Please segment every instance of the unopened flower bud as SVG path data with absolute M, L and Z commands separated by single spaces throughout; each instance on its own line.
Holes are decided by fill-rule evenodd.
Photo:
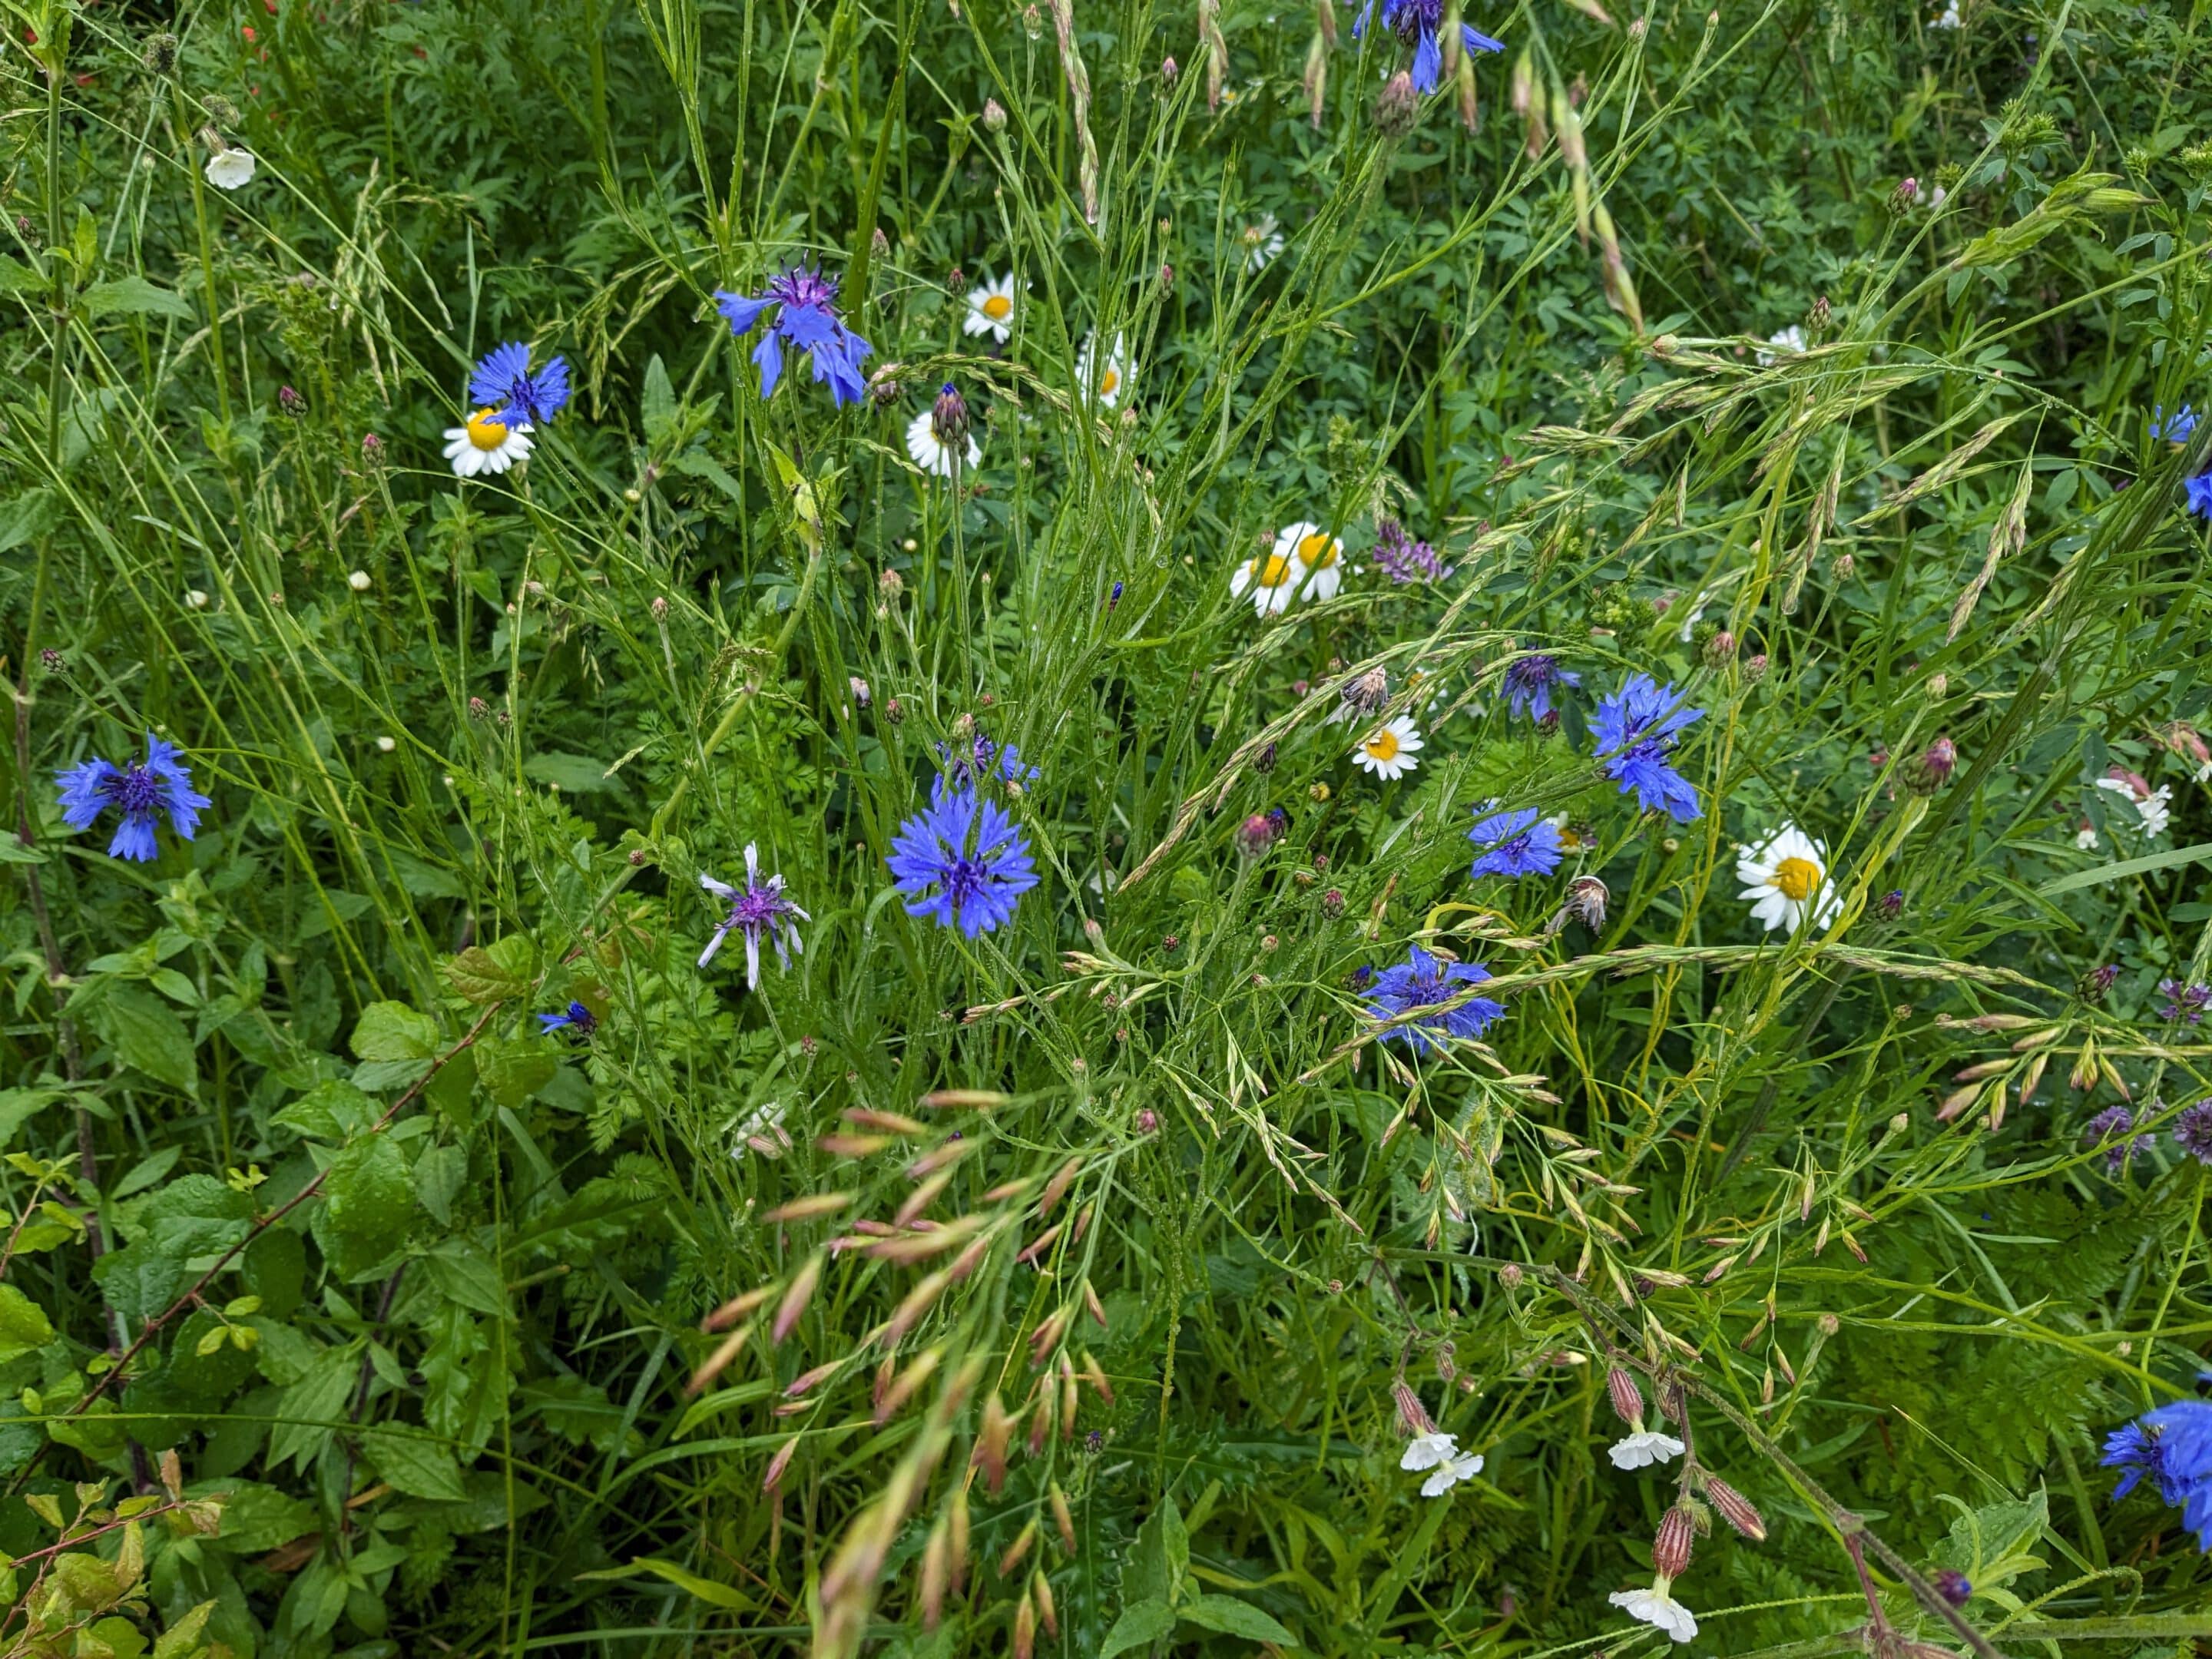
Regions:
M 1340 890 L 1333 888 L 1327 890 L 1322 896 L 1321 908 L 1325 917 L 1332 921 L 1339 919 L 1343 915 L 1346 907 L 1346 901 Z
M 1926 693 L 1930 701 L 1941 702 L 1948 693 L 1948 676 L 1941 672 L 1929 675 L 1925 684 Z
M 1946 1569 L 1933 1575 L 1932 1582 L 1938 1593 L 1954 1608 L 1965 1606 L 1972 1596 L 1972 1587 L 1970 1580 L 1963 1574 L 1954 1570 Z
M 1855 573 L 1856 562 L 1854 556 L 1847 552 L 1836 555 L 1832 563 L 1832 574 L 1838 580 L 1849 580 Z
M 981 112 L 982 123 L 988 130 L 994 132 L 1002 131 L 1006 125 L 1007 116 L 1006 110 L 994 97 L 988 97 Z
M 1764 678 L 1768 670 L 1769 659 L 1765 653 L 1755 653 L 1744 662 L 1743 673 L 1747 683 L 1756 684 Z
M 1739 1534 L 1753 1541 L 1763 1541 L 1768 1534 L 1763 1518 L 1754 1506 L 1738 1492 L 1717 1477 L 1707 1476 L 1703 1492 L 1714 1510 Z
M 487 717 L 489 711 L 489 704 L 482 696 L 471 696 L 467 702 L 467 711 L 470 718 L 480 720 Z
M 1139 1134 L 1150 1135 L 1157 1132 L 1158 1126 L 1158 1119 L 1153 1109 L 1145 1108 L 1139 1110 L 1133 1120 L 1134 1126 Z
M 1386 137 L 1401 138 L 1413 128 L 1419 100 L 1408 72 L 1401 70 L 1386 82 L 1374 105 L 1373 118 L 1375 127 Z
M 1645 1402 L 1634 1376 L 1625 1368 L 1615 1366 L 1607 1374 L 1607 1385 L 1609 1400 L 1617 1416 L 1633 1430 L 1640 1431 L 1643 1425 Z
M 2081 978 L 2080 994 L 2085 1000 L 2094 1003 L 2101 1002 L 2120 975 L 2120 966 L 2116 963 L 2107 963 L 2094 969 Z
M 886 232 L 879 225 L 874 231 L 872 240 L 872 249 L 873 256 L 879 258 L 888 257 L 890 251 L 890 244 Z
M 1391 1390 L 1402 1432 L 1410 1437 L 1436 1433 L 1435 1425 L 1420 1401 L 1403 1378 L 1400 1377 L 1393 1382 Z
M 59 673 L 65 668 L 65 659 L 59 651 L 52 647 L 44 647 L 40 653 L 40 663 L 44 671 L 49 673 Z M 206 597 L 203 594 L 198 596 L 204 605 Z M 188 595 L 188 602 L 192 596 Z
M 1890 890 L 1876 901 L 1875 910 L 1879 920 L 1893 921 L 1901 913 L 1905 902 L 1905 896 L 1900 890 Z
M 1163 294 L 1171 292 L 1175 283 L 1175 271 L 1171 264 L 1164 262 L 1159 269 L 1158 282 Z
M 931 427 L 939 442 L 957 454 L 964 453 L 962 447 L 969 434 L 970 423 L 968 408 L 954 384 L 947 380 L 943 385 L 932 410 Z
M 289 385 L 283 385 L 278 389 L 277 400 L 283 413 L 295 418 L 301 417 L 306 412 L 307 404 L 305 398 Z
M 1704 652 L 1708 666 L 1717 670 L 1723 666 L 1735 657 L 1737 647 L 1735 636 L 1729 631 L 1724 629 L 1715 633 L 1707 642 Z
M 1911 210 L 1918 198 L 1919 186 L 1916 177 L 1907 176 L 1900 180 L 1890 193 L 1888 203 L 1889 210 L 1893 214 L 1901 216 Z
M 366 571 L 356 569 L 349 574 L 348 580 L 349 588 L 356 592 L 368 592 L 373 585 L 373 580 Z
M 669 611 L 668 602 L 665 597 L 657 595 L 649 602 L 649 611 L 656 623 L 665 621 Z
M 887 699 L 883 709 L 884 716 L 894 725 L 901 723 L 906 716 L 902 701 L 895 696 Z
M 1277 745 L 1271 742 L 1263 747 L 1254 761 L 1254 770 L 1262 775 L 1271 773 L 1276 767 L 1278 757 Z
M 884 599 L 895 601 L 902 594 L 904 585 L 902 576 L 896 569 L 886 568 L 879 575 L 878 581 L 879 593 Z
M 1525 1275 L 1524 1271 L 1519 1264 L 1509 1261 L 1502 1265 L 1498 1271 L 1498 1279 L 1501 1285 L 1509 1291 L 1517 1289 L 1524 1280 Z
M 379 435 L 372 432 L 364 434 L 360 446 L 364 463 L 374 465 L 382 462 L 384 445 Z
M 1274 821 L 1267 815 L 1256 813 L 1248 817 L 1239 827 L 1236 837 L 1238 850 L 1248 858 L 1256 858 L 1264 854 L 1273 842 L 1276 834 Z
M 1159 72 L 1164 86 L 1172 88 L 1179 80 L 1179 70 L 1176 60 L 1171 54 L 1164 58 Z
M 1550 709 L 1540 717 L 1535 723 L 1539 736 L 1548 738 L 1557 734 L 1561 728 L 1561 718 L 1558 709 Z
M 189 608 L 196 611 L 206 609 L 210 602 L 209 594 L 202 590 L 189 590 L 185 596 L 185 601 Z
M 1653 1561 L 1655 1571 L 1668 1578 L 1677 1577 L 1686 1571 L 1691 1559 L 1695 1534 L 1694 1522 L 1688 1509 L 1680 1504 L 1670 1506 L 1662 1517 L 1653 1542 Z
M 1957 750 L 1948 736 L 1938 736 L 1927 750 L 1907 763 L 1905 780 L 1908 788 L 1916 794 L 1932 795 L 1941 791 L 1949 781 L 1957 765 Z

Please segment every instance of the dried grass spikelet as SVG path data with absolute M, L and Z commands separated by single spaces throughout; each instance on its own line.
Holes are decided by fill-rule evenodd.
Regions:
M 804 1314 L 817 1285 L 824 1259 L 823 1254 L 817 1253 L 807 1259 L 793 1279 L 780 1304 L 771 1328 L 771 1340 L 779 1344 L 790 1334 Z

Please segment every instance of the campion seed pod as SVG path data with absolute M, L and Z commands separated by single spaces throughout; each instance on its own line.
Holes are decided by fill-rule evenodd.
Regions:
M 1757 1509 L 1736 1490 L 1717 1476 L 1707 1476 L 1703 1492 L 1712 1508 L 1737 1534 L 1754 1542 L 1764 1541 L 1767 1535 L 1765 1523 Z
M 1033 1659 L 1035 1648 L 1036 1616 L 1033 1601 L 1026 1589 L 1018 1604 L 1012 1627 L 1011 1649 L 1012 1659 Z
M 1932 795 L 1940 792 L 1948 782 L 1957 765 L 1956 748 L 1948 736 L 1938 736 L 1925 751 L 1910 761 L 1905 769 L 1907 788 L 1917 795 Z
M 1038 1519 L 1033 1515 L 1000 1559 L 997 1571 L 999 1577 L 1005 1578 L 1012 1576 L 1029 1553 L 1039 1534 Z
M 1607 1378 L 1608 1398 L 1616 1415 L 1633 1431 L 1641 1432 L 1644 1424 L 1645 1402 L 1639 1386 L 1632 1375 L 1624 1368 L 1616 1366 L 1609 1370 Z
M 1670 1579 L 1680 1577 L 1690 1565 L 1695 1534 L 1694 1522 L 1688 1509 L 1680 1503 L 1670 1507 L 1662 1517 L 1656 1534 L 1653 1547 L 1653 1563 L 1656 1572 Z
M 1386 82 L 1377 97 L 1373 110 L 1373 120 L 1376 130 L 1387 138 L 1401 138 L 1412 131 L 1417 115 L 1418 100 L 1408 73 L 1401 70 Z
M 1002 131 L 1006 125 L 1007 116 L 1006 110 L 994 97 L 987 97 L 981 113 L 981 120 L 987 130 L 994 132 Z
M 773 1456 L 763 1475 L 762 1487 L 763 1492 L 772 1493 L 777 1491 L 799 1446 L 800 1437 L 794 1434 L 787 1439 Z

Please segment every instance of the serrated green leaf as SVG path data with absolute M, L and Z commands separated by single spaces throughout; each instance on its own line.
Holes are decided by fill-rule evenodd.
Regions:
M 514 933 L 486 946 L 471 946 L 446 963 L 446 976 L 457 992 L 471 1003 L 482 1006 L 526 995 L 532 988 L 538 974 L 539 957 L 535 943 L 526 935 Z
M 392 1062 L 428 1060 L 438 1053 L 439 1034 L 435 1020 L 404 1004 L 385 1000 L 369 1005 L 362 1012 L 352 1034 L 351 1046 L 356 1056 L 362 1060 Z
M 45 1310 L 13 1284 L 0 1282 L 0 1364 L 41 1349 L 54 1339 L 54 1329 Z
M 442 1501 L 459 1501 L 466 1496 L 459 1464 L 450 1449 L 417 1431 L 397 1427 L 384 1427 L 366 1431 L 362 1437 L 364 1455 L 392 1487 L 409 1496 Z
M 191 1034 L 170 1006 L 145 988 L 134 985 L 111 984 L 96 1005 L 96 1017 L 102 1033 L 120 1061 L 153 1079 L 190 1094 L 197 1092 L 197 1064 Z
M 1297 1646 L 1296 1636 L 1263 1610 L 1231 1596 L 1208 1593 L 1196 1597 L 1176 1609 L 1181 1619 L 1215 1632 L 1290 1647 Z
M 1126 1606 L 1108 1633 L 1098 1654 L 1098 1659 L 1109 1659 L 1125 1651 L 1147 1647 L 1172 1631 L 1176 1621 L 1176 1615 L 1164 1600 L 1147 1598 Z

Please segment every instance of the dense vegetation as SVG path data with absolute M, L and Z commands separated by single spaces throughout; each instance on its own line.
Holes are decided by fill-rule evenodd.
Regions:
M 2211 1626 L 2189 1404 L 2212 1341 L 2203 1201 L 2212 1170 L 2212 812 L 2204 505 L 2212 91 L 2202 7 L 1680 6 L 1257 5 L 282 0 L 185 8 L 9 0 L 0 435 L 0 659 L 13 694 L 2 817 L 0 1517 L 9 1655 L 842 1654 L 1656 1653 L 1694 1616 L 1700 1653 L 2187 1653 Z M 2115 1498 L 2106 1436 L 2179 1401 L 2150 1431 L 2166 1475 Z

